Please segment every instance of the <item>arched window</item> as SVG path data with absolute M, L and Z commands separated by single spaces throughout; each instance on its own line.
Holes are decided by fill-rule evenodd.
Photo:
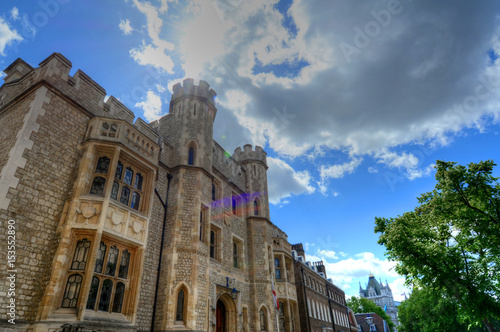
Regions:
M 98 310 L 103 311 L 108 311 L 113 287 L 113 282 L 109 279 L 105 279 L 107 280 L 104 280 L 101 292 L 101 294 L 99 302 Z
M 115 292 L 112 309 L 112 312 L 121 313 L 123 302 L 125 290 L 125 286 L 122 282 L 118 282 L 117 285 Z
M 143 175 L 142 177 L 141 173 L 137 173 L 135 179 L 134 188 L 140 190 L 142 190 L 143 179 Z
M 89 309 L 94 310 L 98 292 L 99 288 L 100 281 L 98 277 L 94 276 L 92 279 L 91 285 L 87 302 L 86 308 Z
M 133 209 L 138 210 L 139 208 L 140 198 L 140 194 L 136 192 L 133 192 L 132 197 L 132 199 L 130 207 Z
M 238 268 L 238 246 L 236 242 L 233 242 L 233 266 L 234 268 Z
M 259 215 L 259 206 L 257 200 L 254 200 L 254 215 L 257 216 Z
M 190 147 L 188 153 L 188 165 L 194 165 L 194 154 L 195 152 L 193 147 Z
M 119 183 L 116 181 L 114 181 L 111 193 L 111 198 L 115 200 L 119 199 L 118 198 L 119 188 Z
M 104 195 L 104 191 L 106 179 L 104 177 L 98 176 L 94 178 L 93 181 L 91 188 L 90 194 L 98 195 L 102 196 Z
M 275 268 L 275 278 L 277 279 L 281 279 L 280 266 L 280 262 L 279 258 L 275 258 L 274 260 Z
M 77 274 L 73 274 L 68 277 L 66 286 L 61 306 L 63 308 L 76 308 L 77 304 L 82 281 L 83 279 L 81 275 Z
M 127 205 L 128 205 L 130 197 L 130 189 L 127 187 L 123 186 L 120 198 L 120 203 Z
M 95 173 L 107 174 L 108 168 L 109 168 L 110 158 L 106 157 L 107 156 L 103 156 L 98 159 L 98 160 Z
M 110 276 L 114 276 L 117 264 L 119 250 L 116 246 L 112 246 L 109 250 L 108 257 L 105 274 Z
M 210 258 L 215 258 L 215 233 L 212 229 L 210 232 Z
M 85 270 L 88 252 L 89 252 L 91 243 L 87 239 L 83 239 L 79 241 L 78 241 L 76 245 L 76 248 L 74 254 L 73 259 L 70 270 Z
M 130 260 L 130 252 L 127 250 L 123 250 L 125 251 L 122 251 L 121 259 L 118 276 L 120 278 L 127 279 L 128 272 Z
M 184 290 L 181 288 L 179 291 L 177 299 L 176 322 L 177 321 L 184 321 Z
M 132 180 L 134 172 L 133 172 L 132 168 L 128 167 L 126 167 L 124 179 L 123 180 L 126 184 L 131 185 L 132 185 Z
M 115 178 L 119 180 L 121 180 L 123 171 L 123 163 L 122 165 L 121 161 L 118 161 L 118 162 L 115 174 Z
M 260 330 L 263 331 L 267 331 L 267 320 L 266 313 L 264 308 L 263 307 L 260 311 Z

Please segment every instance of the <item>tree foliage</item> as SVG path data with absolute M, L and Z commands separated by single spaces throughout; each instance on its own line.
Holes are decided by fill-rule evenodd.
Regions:
M 445 297 L 438 292 L 431 289 L 414 289 L 409 299 L 402 302 L 398 308 L 399 332 L 432 332 L 436 331 L 447 332 L 456 332 L 467 331 L 467 324 L 460 323 L 458 317 L 458 305 L 456 300 Z
M 420 205 L 413 210 L 395 218 L 376 218 L 375 232 L 380 233 L 379 244 L 385 245 L 388 258 L 397 262 L 396 271 L 407 278 L 407 283 L 441 292 L 445 296 L 457 300 L 460 321 L 475 324 L 485 323 L 489 331 L 496 331 L 491 322 L 494 317 L 500 317 L 500 186 L 497 180 L 492 174 L 495 164 L 491 161 L 469 164 L 467 168 L 452 162 L 437 161 L 436 183 L 434 191 L 422 194 L 418 200 Z
M 372 301 L 366 298 L 352 296 L 350 299 L 347 299 L 347 306 L 352 309 L 354 313 L 376 313 L 381 317 L 387 322 L 389 326 L 391 331 L 394 331 L 394 324 L 391 319 L 382 308 L 378 306 Z

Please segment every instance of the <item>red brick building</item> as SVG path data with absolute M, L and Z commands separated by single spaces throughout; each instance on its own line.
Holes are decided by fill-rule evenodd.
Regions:
M 387 322 L 381 317 L 378 314 L 374 313 L 363 313 L 361 314 L 355 314 L 355 316 L 357 323 L 361 329 L 360 331 L 363 332 L 377 331 L 378 332 L 389 332 L 389 328 Z M 373 319 L 373 323 L 371 327 L 371 329 L 366 320 L 368 316 L 372 317 Z

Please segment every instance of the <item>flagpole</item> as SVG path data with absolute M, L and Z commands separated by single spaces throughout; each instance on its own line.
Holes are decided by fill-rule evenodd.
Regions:
M 278 317 L 278 313 L 276 310 L 276 316 L 277 326 L 277 330 L 278 328 L 277 332 L 280 332 L 279 323 Z

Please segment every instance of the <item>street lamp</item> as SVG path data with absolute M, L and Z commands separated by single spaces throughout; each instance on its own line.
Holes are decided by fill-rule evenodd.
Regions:
M 376 331 L 375 326 L 373 324 L 374 318 L 372 317 L 368 314 L 365 320 L 367 321 L 365 322 L 369 325 L 370 331 Z
M 233 300 L 236 300 L 238 295 L 238 290 L 237 292 L 236 288 L 232 288 L 234 289 L 231 291 L 231 296 Z

